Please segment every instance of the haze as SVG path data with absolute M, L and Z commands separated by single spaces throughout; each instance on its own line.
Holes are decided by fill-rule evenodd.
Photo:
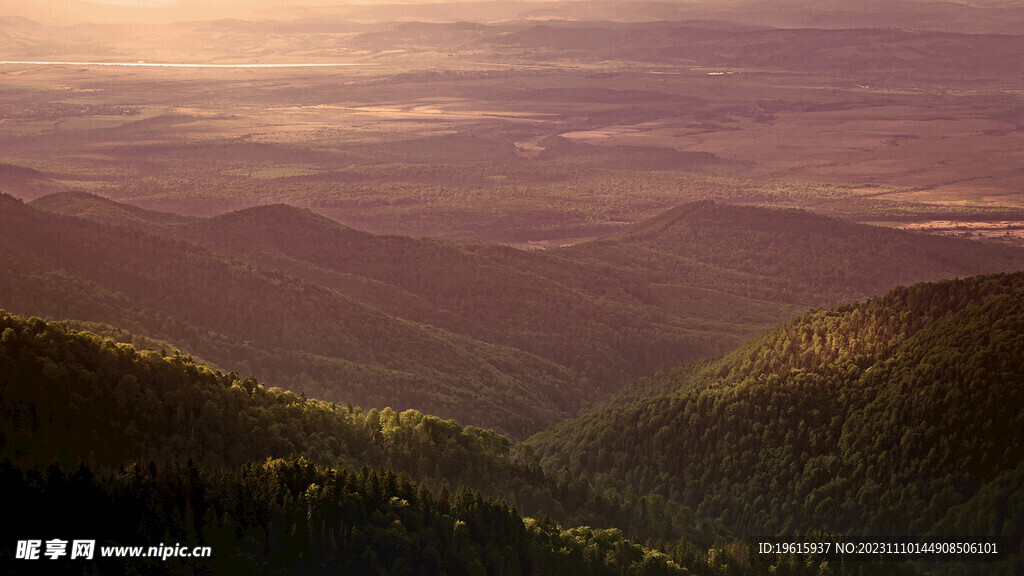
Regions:
M 871 0 L 853 3 L 842 0 L 777 0 L 771 3 L 746 0 L 712 1 L 705 0 L 681 1 L 610 0 L 550 1 L 543 0 L 501 1 L 448 0 L 444 1 L 418 0 L 377 1 L 369 0 L 63 0 L 13 0 L 4 3 L 4 15 L 25 17 L 49 24 L 98 23 L 139 23 L 162 24 L 186 21 L 206 21 L 226 18 L 263 19 L 321 18 L 327 16 L 363 21 L 383 21 L 406 20 L 495 22 L 522 19 L 546 19 L 640 21 L 697 19 L 710 19 L 787 27 L 839 28 L 848 27 L 894 27 L 951 31 L 1016 33 L 1024 19 L 1024 12 L 1019 3 L 1007 0 L 975 0 L 970 2 L 899 0 Z

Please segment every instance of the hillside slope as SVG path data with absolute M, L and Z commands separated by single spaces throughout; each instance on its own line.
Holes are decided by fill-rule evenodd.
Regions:
M 54 463 L 68 470 L 83 462 L 98 471 L 109 471 L 131 462 L 181 464 L 187 461 L 212 469 L 237 468 L 251 462 L 297 455 L 316 463 L 356 470 L 365 465 L 388 467 L 436 487 L 467 485 L 490 497 L 500 497 L 527 514 L 544 513 L 561 523 L 620 527 L 634 534 L 670 538 L 695 529 L 686 511 L 670 504 L 656 517 L 639 517 L 642 498 L 628 502 L 593 487 L 584 479 L 543 472 L 531 451 L 490 430 L 467 426 L 416 411 L 367 410 L 300 397 L 291 392 L 263 386 L 255 379 L 213 370 L 181 355 L 166 355 L 69 329 L 64 324 L 0 314 L 0 409 L 6 416 L 0 426 L 0 458 L 9 458 L 19 469 Z
M 699 529 L 691 511 L 659 496 L 619 492 L 571 475 L 542 471 L 530 449 L 492 432 L 416 412 L 370 411 L 305 398 L 193 363 L 188 357 L 145 351 L 35 318 L 14 317 L 0 312 L 0 411 L 7 416 L 0 424 L 0 482 L 9 493 L 8 511 L 26 534 L 88 532 L 100 545 L 153 546 L 175 540 L 189 547 L 205 545 L 215 549 L 211 560 L 173 559 L 162 565 L 139 559 L 135 572 L 236 574 L 241 565 L 253 572 L 391 574 L 712 574 L 741 569 L 745 574 L 770 575 L 794 563 L 791 555 L 760 555 L 751 562 L 751 545 L 714 536 L 703 521 Z M 830 568 L 833 574 L 913 575 L 904 563 L 869 560 Z M 0 547 L 0 572 L 24 573 L 27 566 L 6 546 Z M 131 572 L 119 559 L 97 558 L 98 571 Z M 812 574 L 829 566 L 828 558 L 816 557 L 799 561 Z M 91 567 L 80 560 L 60 568 L 78 572 Z M 649 539 L 643 548 L 622 534 Z M 535 519 L 520 518 L 519 513 L 540 515 Z
M 150 230 L 156 227 L 172 226 L 189 222 L 192 218 L 171 213 L 147 210 L 92 194 L 83 192 L 61 192 L 43 196 L 32 201 L 31 205 L 38 209 L 66 216 L 72 216 L 99 223 L 126 226 L 142 230 Z
M 303 392 L 330 399 L 349 399 L 369 406 L 416 407 L 469 423 L 487 424 L 512 434 L 522 434 L 563 418 L 573 405 L 579 384 L 565 368 L 533 355 L 391 316 L 321 286 L 220 257 L 189 244 L 164 239 L 126 228 L 100 225 L 74 218 L 63 218 L 31 208 L 9 197 L 0 197 L 0 306 L 12 311 L 106 323 L 170 342 L 220 365 L 259 375 L 278 384 L 297 383 Z
M 718 359 L 658 375 L 579 419 L 562 423 L 531 439 L 547 466 L 570 465 L 590 475 L 614 477 L 639 490 L 652 490 L 676 499 L 750 537 L 784 536 L 809 527 L 823 527 L 857 537 L 916 541 L 993 541 L 1019 563 L 1024 533 L 1019 528 L 1024 517 L 1024 363 L 1024 274 L 1018 273 L 904 287 L 867 302 L 811 312 L 773 330 L 751 344 Z
M 808 306 L 829 305 L 886 292 L 896 286 L 934 280 L 1024 269 L 1024 251 L 1017 247 L 947 238 L 860 224 L 794 209 L 784 210 L 720 204 L 708 201 L 682 205 L 636 225 L 620 234 L 556 251 L 560 256 L 579 261 L 607 263 L 625 269 L 672 294 L 668 286 L 710 286 L 728 294 L 767 301 L 797 303 Z
M 728 325 L 707 329 L 650 304 L 645 284 L 620 271 L 593 264 L 579 264 L 542 251 L 528 252 L 495 245 L 445 242 L 427 238 L 375 235 L 356 231 L 308 211 L 281 205 L 251 208 L 207 219 L 169 231 L 171 235 L 225 254 L 336 289 L 394 315 L 541 356 L 583 375 L 594 388 L 605 393 L 618 389 L 629 380 L 667 365 L 674 359 L 701 357 L 714 349 L 716 337 L 735 337 L 742 331 Z
M 281 205 L 259 206 L 178 225 L 146 227 L 148 232 L 198 245 L 213 252 L 335 291 L 393 316 L 536 355 L 564 367 L 585 380 L 590 391 L 604 397 L 644 374 L 726 350 L 796 311 L 794 307 L 697 289 L 665 306 L 646 281 L 632 273 L 600 262 L 576 261 L 551 252 L 518 250 L 499 245 L 370 234 L 352 229 L 304 209 Z M 32 202 L 33 207 L 92 219 L 91 213 L 111 214 L 108 200 L 95 198 L 96 207 L 85 207 L 82 196 L 55 195 Z M 126 215 L 124 226 L 136 226 L 137 219 Z M 289 387 L 302 389 L 302 382 L 285 382 Z M 572 401 L 577 408 L 585 403 L 581 397 Z
M 556 250 L 529 252 L 496 245 L 367 234 L 305 210 L 283 205 L 259 206 L 211 218 L 178 220 L 85 194 L 57 194 L 34 201 L 32 207 L 135 228 L 140 232 L 104 230 L 124 246 L 142 232 L 180 241 L 175 246 L 194 246 L 266 272 L 284 286 L 301 285 L 324 297 L 330 292 L 357 309 L 379 311 L 385 319 L 447 338 L 456 333 L 467 350 L 480 346 L 513 359 L 489 364 L 516 379 L 533 372 L 533 381 L 510 393 L 495 377 L 473 378 L 483 401 L 452 409 L 439 391 L 427 406 L 420 403 L 424 371 L 391 369 L 349 379 L 348 387 L 371 380 L 388 384 L 352 398 L 363 405 L 424 408 L 443 415 L 472 416 L 464 422 L 495 427 L 512 434 L 528 434 L 653 372 L 723 352 L 805 308 L 882 293 L 901 283 L 1024 269 L 1024 250 L 1007 246 L 929 236 L 850 223 L 803 212 L 703 203 L 686 204 L 608 238 Z M 91 311 L 88 320 L 103 321 L 163 339 L 219 364 L 253 371 L 272 383 L 328 399 L 352 397 L 344 390 L 331 389 L 339 368 L 305 345 L 311 334 L 300 327 L 285 335 L 273 330 L 273 347 L 302 351 L 291 358 L 268 358 L 266 329 L 253 324 L 257 303 L 274 316 L 280 311 L 261 294 L 240 318 L 228 318 L 220 308 L 193 321 L 149 301 Z M 33 290 L 35 279 L 21 279 L 19 292 L 0 305 L 21 313 L 72 319 L 61 292 Z M 379 354 L 434 355 L 426 345 L 394 345 L 393 337 L 363 325 L 344 336 Z M 168 322 L 124 318 L 133 305 L 155 308 L 181 321 L 209 327 L 206 331 L 167 331 Z M 302 307 L 305 312 L 276 317 L 275 322 L 297 324 L 321 321 L 309 302 L 288 301 L 284 309 Z M 508 410 L 487 400 L 512 395 L 531 408 L 515 426 L 507 420 Z M 446 381 L 468 379 L 464 358 L 457 362 L 427 362 Z M 72 294 L 99 288 L 122 294 L 125 290 L 100 273 L 92 287 L 71 289 Z M 190 294 L 224 298 L 216 280 L 205 288 L 193 283 Z M 228 332 L 222 325 L 233 322 L 251 325 L 250 333 Z M 133 266 L 157 265 L 162 258 L 177 258 L 170 253 L 136 262 Z M 221 338 L 211 345 L 209 330 Z M 62 268 L 52 261 L 39 267 Z
M 540 472 L 535 459 L 511 447 L 509 441 L 491 431 L 467 427 L 416 412 L 364 411 L 312 400 L 193 364 L 188 358 L 146 352 L 38 320 L 0 315 L 0 459 L 0 481 L 8 496 L 5 510 L 18 519 L 18 534 L 86 535 L 98 543 L 95 560 L 53 558 L 46 572 L 191 573 L 237 574 L 240 566 L 252 573 L 357 574 L 551 573 L 556 568 L 576 573 L 619 574 L 625 569 L 651 574 L 687 574 L 669 555 L 628 541 L 619 529 L 561 528 L 546 518 L 527 519 L 494 495 L 522 502 L 528 509 L 558 511 L 566 520 L 606 513 L 627 525 L 640 512 L 593 494 L 582 501 L 560 480 Z M 169 546 L 211 546 L 211 558 L 129 559 L 100 554 L 100 545 Z M 39 567 L 14 558 L 13 546 L 0 546 L 0 573 L 29 574 Z M 584 559 L 583 549 L 602 551 Z

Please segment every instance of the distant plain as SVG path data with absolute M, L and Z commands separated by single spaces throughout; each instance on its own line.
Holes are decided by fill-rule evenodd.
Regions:
M 677 204 L 710 198 L 725 202 L 798 207 L 857 220 L 948 234 L 965 234 L 964 226 L 996 230 L 988 238 L 1020 240 L 1000 222 L 1024 220 L 1024 79 L 1014 73 L 1021 37 L 890 31 L 781 30 L 719 23 L 432 23 L 287 25 L 268 21 L 209 23 L 122 30 L 117 43 L 104 40 L 109 27 L 75 26 L 59 50 L 40 48 L 67 29 L 11 20 L 4 52 L 10 61 L 127 62 L 134 66 L 7 64 L 0 66 L 0 189 L 29 200 L 54 191 L 84 190 L 147 208 L 206 216 L 257 204 L 280 202 L 306 207 L 350 226 L 374 232 L 482 239 L 532 248 L 571 243 L 616 231 Z M 174 68 L 140 65 L 149 63 L 319 65 L 314 68 Z

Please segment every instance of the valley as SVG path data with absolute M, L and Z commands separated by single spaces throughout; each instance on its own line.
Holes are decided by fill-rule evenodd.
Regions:
M 649 2 L 638 0 L 338 4 L 330 0 L 209 0 L 201 10 L 189 0 L 11 0 L 0 15 L 0 479 L 6 494 L 0 572 L 91 574 L 626 575 L 786 575 L 1013 576 L 1024 571 L 1022 461 L 1024 313 L 1024 9 L 1003 0 Z M 107 545 L 210 547 L 210 558 L 30 558 L 31 539 L 83 538 Z M 987 553 L 857 554 L 765 548 L 770 542 L 978 543 Z
M 497 244 L 371 234 L 350 228 L 307 210 L 281 205 L 254 207 L 207 219 L 144 210 L 81 192 L 41 197 L 28 206 L 9 196 L 3 198 L 4 307 L 11 312 L 105 323 L 162 340 L 212 362 L 262 376 L 277 385 L 321 399 L 353 402 L 368 408 L 419 409 L 521 438 L 572 415 L 645 375 L 723 352 L 803 309 L 876 295 L 891 285 L 1024 269 L 1024 249 L 856 224 L 803 211 L 742 207 L 706 202 L 687 204 L 610 236 L 562 248 L 525 252 Z

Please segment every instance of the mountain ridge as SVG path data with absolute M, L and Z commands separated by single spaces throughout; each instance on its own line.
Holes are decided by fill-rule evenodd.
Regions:
M 5 197 L 0 219 L 4 224 L 2 240 L 7 246 L 0 263 L 5 269 L 2 307 L 46 315 L 104 322 L 181 345 L 214 362 L 255 371 L 274 381 L 283 377 L 304 383 L 308 393 L 340 385 L 357 399 L 403 408 L 415 397 L 425 406 L 472 421 L 506 419 L 506 431 L 537 427 L 534 415 L 547 422 L 561 417 L 575 380 L 565 369 L 539 357 L 393 317 L 326 288 L 219 256 L 183 240 L 156 237 L 137 230 L 51 215 Z M 476 398 L 475 402 L 453 401 L 447 395 Z M 495 400 L 494 394 L 505 395 L 505 401 Z
M 1024 537 L 1014 526 L 1024 514 L 1024 494 L 1012 482 L 1021 475 L 1024 392 L 1024 373 L 1019 361 L 1024 349 L 1024 272 L 918 284 L 864 302 L 811 311 L 770 331 L 753 342 L 719 358 L 659 374 L 575 420 L 560 423 L 530 439 L 547 467 L 569 466 L 594 478 L 614 478 L 638 490 L 649 490 L 676 499 L 749 538 L 769 538 L 817 525 L 856 538 L 990 538 L 1009 551 L 1009 575 L 1021 560 L 1012 556 Z M 966 516 L 980 519 L 969 527 L 957 522 Z
M 46 235 L 96 235 L 95 229 L 48 220 L 43 212 L 22 214 L 39 220 L 24 233 L 38 237 L 32 246 L 14 236 L 8 258 L 21 261 L 34 252 L 43 259 L 12 270 L 5 306 L 13 311 L 48 316 L 100 321 L 171 342 L 215 363 L 253 371 L 273 383 L 328 399 L 341 398 L 340 381 L 361 391 L 344 395 L 366 406 L 415 407 L 489 426 L 514 435 L 532 433 L 648 374 L 725 352 L 806 307 L 877 294 L 901 282 L 1024 268 L 1024 251 L 1007 246 L 932 237 L 835 220 L 807 213 L 700 202 L 681 206 L 614 236 L 566 248 L 532 253 L 484 243 L 374 235 L 357 231 L 298 207 L 263 206 L 184 223 L 125 232 L 107 223 L 89 251 L 67 262 L 61 242 Z M 132 263 L 113 264 L 118 256 L 99 256 L 98 273 L 82 263 L 105 252 L 104 242 L 127 247 Z M 155 278 L 180 273 L 186 282 L 180 289 Z M 479 399 L 456 407 L 444 399 L 454 394 Z M 520 408 L 515 415 L 500 405 L 513 397 Z M 489 358 L 479 363 L 466 356 L 477 352 Z M 132 254 L 148 245 L 149 259 Z M 445 384 L 424 386 L 435 377 Z

